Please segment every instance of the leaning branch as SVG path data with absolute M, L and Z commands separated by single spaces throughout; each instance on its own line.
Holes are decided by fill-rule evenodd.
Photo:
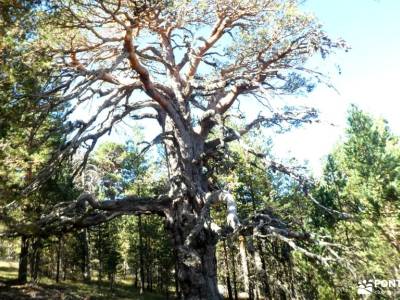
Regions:
M 156 214 L 162 216 L 164 216 L 170 205 L 171 201 L 169 197 L 164 195 L 156 197 L 143 197 L 129 196 L 116 200 L 99 201 L 92 195 L 88 193 L 83 193 L 74 202 L 62 202 L 56 205 L 50 213 L 41 216 L 38 220 L 30 222 L 20 222 L 9 216 L 4 209 L 0 216 L 0 220 L 7 226 L 7 230 L 1 233 L 0 236 L 47 236 L 60 233 L 64 233 L 75 229 L 86 228 L 103 223 L 122 215 Z

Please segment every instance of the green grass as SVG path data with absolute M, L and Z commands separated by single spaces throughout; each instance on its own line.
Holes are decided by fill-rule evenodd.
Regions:
M 18 263 L 14 262 L 0 261 L 0 281 L 7 281 L 12 280 L 17 278 L 18 270 Z
M 108 283 L 100 283 L 95 282 L 90 284 L 77 281 L 71 281 L 69 280 L 58 283 L 51 279 L 47 278 L 42 278 L 38 284 L 34 285 L 29 284 L 23 285 L 14 284 L 11 282 L 17 278 L 18 270 L 18 264 L 14 262 L 10 262 L 0 261 L 0 299 L 5 300 L 14 300 L 19 299 L 23 300 L 32 299 L 79 300 L 106 300 L 110 299 L 121 300 L 158 300 L 165 299 L 165 296 L 147 292 L 142 295 L 139 294 L 138 290 L 133 288 L 129 282 L 118 282 L 114 287 L 113 291 L 110 291 Z

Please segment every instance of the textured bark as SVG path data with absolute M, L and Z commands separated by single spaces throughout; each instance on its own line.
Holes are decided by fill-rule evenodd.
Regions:
M 221 299 L 217 288 L 216 249 L 217 235 L 209 229 L 204 227 L 197 233 L 195 238 L 188 239 L 189 235 L 196 226 L 197 221 L 194 217 L 193 210 L 188 209 L 193 202 L 186 198 L 176 202 L 173 212 L 174 216 L 171 221 L 168 227 L 172 237 L 174 246 L 177 256 L 177 267 L 178 271 L 177 278 L 179 282 L 179 289 L 182 293 L 183 299 L 191 299 L 195 300 L 202 299 Z
M 139 281 L 139 268 L 136 268 L 135 271 L 135 279 L 134 284 L 135 288 L 138 288 L 139 284 L 138 285 Z
M 255 295 L 256 299 L 260 299 L 263 295 L 266 297 L 271 298 L 267 274 L 266 271 L 266 266 L 265 261 L 263 255 L 263 251 L 261 242 L 256 236 L 253 240 L 253 244 L 254 250 L 253 254 L 255 274 Z M 253 213 L 255 214 L 257 213 L 256 202 L 256 194 L 253 188 L 252 181 L 247 183 L 250 188 L 252 203 Z
M 98 276 L 98 281 L 101 282 L 102 282 L 103 276 L 103 262 L 102 257 L 103 259 L 103 254 L 102 247 L 98 247 L 98 257 L 99 261 Z M 102 231 L 101 227 L 99 227 L 97 233 L 98 242 L 101 246 L 103 240 Z
M 271 294 L 270 285 L 268 277 L 267 269 L 263 250 L 261 241 L 258 239 L 256 239 L 256 255 L 258 256 L 256 262 L 256 271 L 260 281 L 261 281 L 263 291 L 264 295 L 267 299 L 271 299 L 272 295 Z
M 245 243 L 245 239 L 243 236 L 239 236 L 239 250 L 241 261 L 241 265 L 243 281 L 244 287 L 247 294 L 248 292 L 249 297 L 251 297 L 252 292 L 250 287 L 249 272 L 247 261 L 247 256 Z
M 237 285 L 236 266 L 236 260 L 235 256 L 234 251 L 232 248 L 232 245 L 231 240 L 228 240 L 230 244 L 229 251 L 229 255 L 230 259 L 232 262 L 232 277 L 234 293 L 234 299 L 237 300 L 238 300 L 238 292 Z
M 40 263 L 42 246 L 42 242 L 40 238 L 38 238 L 33 241 L 32 245 L 32 249 L 30 257 L 30 266 L 31 280 L 32 282 L 37 283 L 39 278 L 40 268 Z
M 179 267 L 178 276 L 184 300 L 185 299 L 195 300 L 204 299 L 222 299 L 218 291 L 216 273 L 216 266 L 215 243 L 212 232 L 205 230 L 201 234 L 204 239 L 198 239 L 195 244 L 189 245 L 183 245 L 179 241 L 180 235 L 177 231 L 173 234 L 178 238 L 175 238 L 175 246 L 178 252 L 178 263 Z
M 60 236 L 58 239 L 57 250 L 57 254 L 56 261 L 57 259 L 56 266 L 56 279 L 55 277 L 57 284 L 59 281 L 60 277 L 60 273 L 61 257 L 62 239 Z
M 226 241 L 224 239 L 223 244 L 224 257 L 226 272 L 226 281 L 228 293 L 228 298 L 229 300 L 233 300 L 233 296 L 232 289 L 230 271 L 230 267 L 228 258 L 227 251 Z
M 82 230 L 81 235 L 81 239 L 83 250 L 83 260 L 84 258 L 83 265 L 83 277 L 85 281 L 90 282 L 91 280 L 91 272 L 90 253 L 89 242 L 87 229 L 86 228 Z
M 143 294 L 145 287 L 144 261 L 143 252 L 144 252 L 143 241 L 142 221 L 142 218 L 139 214 L 138 221 L 138 225 L 139 245 L 139 259 L 140 267 L 139 265 L 140 273 L 140 294 Z
M 177 251 L 175 248 L 173 252 L 174 254 L 175 263 L 174 266 L 174 274 L 175 292 L 177 299 L 181 299 L 181 294 L 179 284 L 179 279 L 178 275 L 179 271 L 178 264 L 178 258 Z
M 67 262 L 68 261 L 64 260 L 62 262 L 62 273 L 63 275 L 62 280 L 65 281 L 67 276 Z
M 23 284 L 27 282 L 28 268 L 29 245 L 29 240 L 27 237 L 23 236 L 21 238 L 20 254 L 19 259 L 18 280 L 19 282 Z
M 261 285 L 264 280 L 262 265 L 260 254 L 258 251 L 258 249 L 254 249 L 253 256 L 254 265 L 255 277 L 254 283 L 255 293 L 255 299 L 258 300 L 263 297 L 262 296 L 262 289 Z
M 217 286 L 216 267 L 216 248 L 217 236 L 204 222 L 209 216 L 209 212 L 205 207 L 205 196 L 208 191 L 207 181 L 202 172 L 202 163 L 200 157 L 204 147 L 204 142 L 198 135 L 190 131 L 178 131 L 171 119 L 167 117 L 165 125 L 165 132 L 173 132 L 174 138 L 165 142 L 167 151 L 169 168 L 171 177 L 171 194 L 178 195 L 170 210 L 166 213 L 167 223 L 167 228 L 170 232 L 177 257 L 177 264 L 179 285 L 184 299 L 221 299 Z M 191 119 L 185 121 L 189 123 Z

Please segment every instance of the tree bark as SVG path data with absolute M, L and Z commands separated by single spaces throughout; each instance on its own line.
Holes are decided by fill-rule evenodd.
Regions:
M 57 284 L 59 282 L 60 274 L 61 256 L 62 238 L 60 237 L 58 238 L 57 253 L 56 271 L 56 280 Z
M 153 264 L 152 251 L 151 247 L 151 243 L 150 239 L 149 234 L 146 234 L 145 243 L 145 252 L 147 253 L 146 258 L 146 264 L 145 262 L 146 268 L 146 272 L 147 290 L 151 292 L 152 292 L 153 288 L 153 267 L 152 269 Z M 145 229 L 147 226 L 147 220 L 145 220 Z
M 84 281 L 89 282 L 91 281 L 91 274 L 90 255 L 89 241 L 87 229 L 85 227 L 80 234 L 81 243 L 83 252 L 83 267 L 82 265 L 83 277 Z
M 233 296 L 231 283 L 230 272 L 230 268 L 228 259 L 226 242 L 224 239 L 223 244 L 224 256 L 226 272 L 226 281 L 228 293 L 228 298 L 229 300 L 233 300 Z
M 67 262 L 68 261 L 64 260 L 62 262 L 63 267 L 62 268 L 62 280 L 65 281 L 67 277 Z
M 208 191 L 207 179 L 202 172 L 203 167 L 201 157 L 204 147 L 204 140 L 189 129 L 178 128 L 172 119 L 167 116 L 164 124 L 162 124 L 163 132 L 173 132 L 173 138 L 164 140 L 168 159 L 168 169 L 170 170 L 171 182 L 170 194 L 177 195 L 166 215 L 166 222 L 167 228 L 170 232 L 177 255 L 178 275 L 179 284 L 184 300 L 221 300 L 217 285 L 216 252 L 217 235 L 209 227 L 205 226 L 204 219 L 209 218 L 209 212 L 203 211 L 204 205 L 204 196 Z M 188 109 L 187 104 L 180 103 L 183 116 Z M 188 113 L 184 128 L 190 128 L 190 117 Z
M 28 237 L 22 235 L 21 240 L 20 253 L 19 262 L 18 281 L 24 285 L 27 281 L 28 270 L 29 250 L 29 241 Z M 32 163 L 29 161 L 26 175 L 25 180 L 26 184 L 30 182 L 32 178 Z M 29 139 L 28 150 L 29 157 L 31 154 L 30 152 L 32 139 Z
M 37 238 L 32 244 L 31 263 L 30 261 L 31 280 L 32 282 L 37 283 L 39 278 L 41 252 L 42 242 L 40 238 Z
M 178 264 L 178 257 L 176 249 L 174 249 L 173 254 L 174 252 L 174 257 L 175 261 L 174 266 L 174 275 L 175 287 L 175 291 L 177 299 L 181 299 L 181 294 L 179 286 L 179 279 L 178 275 L 179 271 Z
M 204 229 L 201 233 L 202 238 L 196 240 L 192 245 L 185 245 L 182 240 L 182 236 L 179 228 L 175 228 L 177 230 L 173 233 L 175 245 L 178 255 L 178 276 L 181 290 L 183 295 L 183 299 L 192 300 L 221 300 L 217 285 L 216 254 L 216 245 L 212 232 Z
M 28 266 L 29 246 L 29 240 L 27 237 L 23 236 L 21 238 L 20 254 L 19 259 L 18 281 L 18 282 L 24 285 L 27 281 Z
M 257 238 L 256 240 L 257 246 L 256 244 L 257 249 L 256 252 L 259 257 L 261 265 L 256 261 L 256 269 L 260 277 L 264 293 L 268 300 L 272 298 L 270 287 L 265 259 L 261 241 Z
M 254 250 L 253 255 L 255 279 L 254 282 L 254 289 L 255 299 L 258 300 L 262 298 L 262 285 L 265 280 L 264 276 L 264 272 L 265 272 L 262 267 L 261 257 L 257 247 L 255 247 Z M 258 243 L 257 239 L 255 242 Z
M 198 220 L 194 217 L 193 210 L 190 209 L 192 201 L 185 199 L 176 200 L 173 214 L 172 223 L 168 227 L 171 233 L 175 250 L 177 254 L 177 260 L 179 287 L 182 293 L 183 299 L 193 300 L 208 299 L 210 300 L 221 299 L 217 286 L 216 253 L 216 248 L 217 236 L 213 231 L 203 226 L 192 240 L 188 238 L 193 230 Z
M 103 254 L 102 247 L 98 247 L 98 251 L 97 253 L 99 262 L 98 273 L 98 282 L 102 282 L 103 274 Z M 102 226 L 99 226 L 98 229 L 97 233 L 98 243 L 100 245 L 102 244 L 103 238 Z
M 247 292 L 249 296 L 250 299 L 252 296 L 252 292 L 250 287 L 249 272 L 247 261 L 247 256 L 244 236 L 239 236 L 239 251 L 241 259 L 242 274 L 243 278 L 243 282 L 246 294 Z
M 143 244 L 143 239 L 142 222 L 142 218 L 140 214 L 138 217 L 138 224 L 139 244 L 139 250 L 140 270 L 140 294 L 143 294 L 144 290 L 145 282 L 144 265 L 144 261 L 143 252 L 144 251 Z
M 232 276 L 234 295 L 234 299 L 237 300 L 238 300 L 238 292 L 237 285 L 236 268 L 236 260 L 235 256 L 234 251 L 231 246 L 227 249 L 229 249 L 230 258 L 232 262 Z M 230 239 L 229 241 L 231 242 Z
M 138 273 L 138 269 L 136 266 L 135 270 L 134 275 L 135 273 L 134 287 L 137 288 L 138 288 L 138 280 L 139 276 Z

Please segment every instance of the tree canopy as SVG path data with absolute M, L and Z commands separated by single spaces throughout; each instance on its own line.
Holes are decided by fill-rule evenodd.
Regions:
M 18 236 L 30 241 L 39 249 L 43 239 L 59 236 L 72 231 L 80 232 L 79 238 L 71 245 L 82 245 L 82 273 L 90 274 L 88 242 L 91 238 L 90 227 L 97 231 L 96 243 L 104 244 L 104 252 L 97 254 L 101 272 L 106 272 L 112 283 L 121 260 L 133 262 L 128 254 L 137 255 L 132 245 L 138 244 L 140 265 L 130 264 L 137 269 L 143 282 L 145 260 L 141 251 L 145 248 L 161 255 L 143 239 L 147 230 L 160 238 L 157 250 L 168 248 L 167 235 L 177 265 L 167 265 L 165 257 L 159 261 L 160 273 L 169 273 L 173 266 L 184 299 L 218 299 L 216 250 L 226 256 L 237 251 L 241 258 L 247 292 L 276 297 L 284 288 L 274 290 L 263 276 L 263 285 L 253 286 L 248 274 L 265 274 L 265 265 L 278 266 L 278 260 L 265 260 L 265 249 L 279 252 L 279 257 L 290 262 L 278 268 L 274 276 L 285 278 L 301 277 L 300 272 L 284 273 L 295 260 L 312 281 L 321 279 L 313 275 L 307 260 L 318 261 L 322 266 L 342 261 L 340 255 L 348 255 L 332 239 L 340 239 L 352 219 L 356 231 L 362 233 L 373 220 L 377 225 L 376 237 L 382 235 L 395 251 L 399 250 L 395 228 L 390 227 L 386 214 L 396 213 L 399 189 L 398 170 L 398 142 L 383 123 L 379 124 L 356 108 L 352 108 L 349 119 L 348 138 L 328 159 L 323 182 L 314 181 L 303 169 L 289 166 L 272 158 L 264 141 L 257 140 L 265 128 L 282 131 L 318 120 L 318 113 L 314 108 L 292 105 L 281 107 L 274 103 L 275 97 L 305 95 L 326 78 L 312 67 L 311 59 L 324 59 L 337 49 L 347 50 L 346 42 L 329 38 L 316 18 L 302 10 L 302 1 L 291 0 L 135 1 L 91 1 L 72 0 L 68 1 L 7 2 L 2 5 L 3 24 L 0 50 L 2 55 L 0 155 L 4 162 L 0 167 L 1 219 L 5 227 L 0 234 L 5 237 Z M 146 131 L 152 126 L 155 136 L 150 140 L 143 140 L 150 135 L 131 132 L 133 142 L 123 145 L 111 143 L 96 144 L 107 134 L 112 135 L 121 124 L 143 123 L 147 119 Z M 157 147 L 167 173 L 150 176 L 146 156 L 152 147 Z M 137 235 L 124 246 L 116 231 L 119 225 L 126 230 L 137 229 Z M 142 223 L 142 215 L 162 216 L 166 234 L 162 238 L 157 217 L 148 217 L 156 226 Z M 123 215 L 138 215 L 137 224 L 113 219 Z M 227 248 L 227 242 L 238 239 L 238 249 Z M 254 258 L 254 264 L 245 268 L 248 253 Z M 259 113 L 252 118 L 248 107 L 255 107 Z M 348 241 L 358 241 L 356 236 L 347 235 Z M 301 288 L 284 293 L 294 296 Z M 29 208 L 34 204 L 38 206 L 34 215 Z M 293 250 L 300 257 L 288 258 Z M 25 16 L 26 22 L 12 22 Z M 223 241 L 223 248 L 216 247 L 218 241 Z M 311 289 L 302 292 L 311 294 L 317 292 Z M 223 259 L 228 270 L 229 260 Z

